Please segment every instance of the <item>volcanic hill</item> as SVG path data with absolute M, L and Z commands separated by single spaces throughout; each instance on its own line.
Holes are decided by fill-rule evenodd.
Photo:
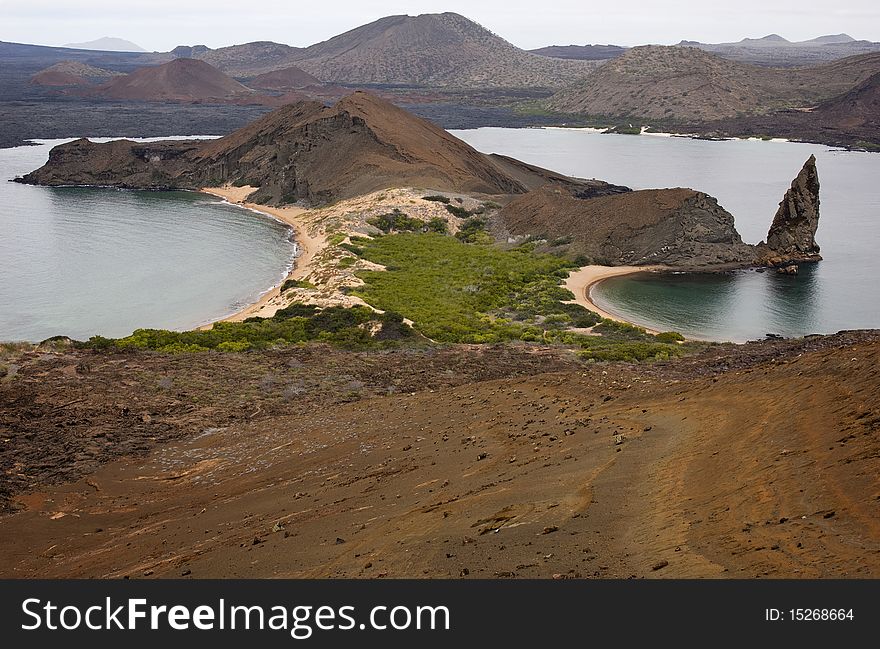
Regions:
M 196 102 L 236 99 L 251 96 L 254 92 L 202 60 L 179 58 L 161 65 L 145 67 L 137 70 L 128 75 L 117 78 L 95 91 L 95 96 L 108 99 L 124 100 Z
M 587 75 L 595 68 L 595 63 L 587 61 L 551 59 L 521 50 L 480 25 L 457 13 L 402 15 L 385 17 L 304 49 L 268 42 L 252 43 L 199 52 L 193 55 L 236 77 L 254 76 L 295 65 L 325 82 L 353 85 L 376 84 L 462 88 L 508 87 L 555 88 Z
M 271 90 L 280 91 L 301 89 L 309 86 L 321 84 L 321 81 L 312 75 L 295 66 L 291 66 L 262 74 L 247 80 L 248 87 L 261 90 Z
M 105 81 L 110 78 L 122 76 L 120 72 L 110 71 L 80 62 L 65 60 L 50 66 L 34 74 L 30 79 L 30 83 L 35 85 L 51 87 L 76 86 L 86 86 L 97 81 Z
M 444 13 L 413 16 L 402 15 L 386 17 L 307 48 L 298 55 L 297 65 L 321 79 L 338 83 L 369 83 L 423 85 L 446 87 L 557 87 L 590 73 L 594 66 L 587 62 L 550 59 L 523 51 L 476 23 L 458 14 Z
M 824 124 L 831 124 L 840 129 L 857 130 L 867 129 L 876 133 L 880 132 L 880 71 L 854 88 L 840 96 L 831 99 L 817 106 L 812 112 L 813 116 Z
M 238 77 L 249 77 L 291 66 L 302 49 L 268 41 L 260 41 L 214 49 L 205 48 L 198 46 L 192 48 L 192 56 L 213 65 L 227 74 Z
M 821 66 L 794 70 L 768 68 L 729 61 L 695 48 L 683 47 L 645 46 L 634 48 L 603 65 L 592 75 L 558 92 L 548 103 L 551 108 L 562 112 L 621 118 L 631 117 L 676 122 L 704 122 L 743 115 L 763 113 L 780 108 L 810 106 L 845 92 L 880 70 L 880 54 L 869 54 L 845 59 Z
M 5 426 L 0 458 L 0 574 L 5 578 L 345 578 L 880 578 L 880 406 L 880 332 L 850 332 L 827 337 L 708 346 L 698 355 L 657 363 L 583 363 L 564 348 L 533 345 L 445 345 L 432 348 L 346 352 L 323 345 L 291 345 L 261 352 L 172 354 L 130 349 L 123 354 L 42 346 L 5 359 L 18 374 L 0 383 L 0 419 Z
M 357 92 L 328 107 L 316 102 L 302 101 L 279 108 L 248 126 L 218 140 L 203 142 L 161 142 L 142 144 L 123 140 L 100 145 L 82 139 L 54 148 L 46 165 L 22 180 L 39 184 L 76 184 L 147 188 L 195 188 L 231 182 L 259 187 L 250 200 L 276 205 L 302 200 L 316 205 L 396 186 L 415 186 L 498 195 L 522 193 L 547 181 L 578 183 L 572 179 L 527 165 L 485 155 L 431 123 L 417 117 L 372 94 Z
M 95 40 L 81 43 L 72 43 L 64 45 L 65 48 L 88 50 L 119 52 L 135 52 L 144 53 L 148 51 L 131 41 L 114 37 L 102 37 Z

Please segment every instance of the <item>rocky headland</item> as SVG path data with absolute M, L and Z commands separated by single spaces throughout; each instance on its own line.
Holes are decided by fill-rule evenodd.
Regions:
M 809 160 L 789 190 L 764 244 L 757 247 L 744 243 L 736 230 L 733 216 L 706 193 L 686 188 L 636 191 L 601 181 L 572 178 L 504 156 L 482 154 L 444 130 L 374 95 L 358 91 L 329 107 L 305 100 L 281 108 L 219 140 L 139 143 L 123 140 L 98 145 L 83 138 L 54 148 L 45 166 L 17 180 L 38 185 L 87 185 L 142 189 L 195 189 L 228 185 L 253 187 L 248 202 L 276 206 L 293 203 L 314 208 L 392 188 L 425 188 L 491 199 L 504 207 L 491 216 L 494 230 L 500 237 L 520 237 L 566 239 L 567 253 L 609 265 L 664 265 L 682 268 L 724 268 L 757 265 L 785 265 L 818 259 L 814 236 L 818 219 L 818 178 L 813 157 Z

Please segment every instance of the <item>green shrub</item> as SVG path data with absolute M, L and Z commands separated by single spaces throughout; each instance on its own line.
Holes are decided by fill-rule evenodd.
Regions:
M 292 279 L 288 279 L 281 285 L 280 290 L 282 293 L 287 290 L 294 288 L 303 288 L 312 289 L 316 288 L 314 284 L 303 280 Z
M 602 334 L 605 337 L 617 340 L 629 341 L 630 340 L 646 340 L 654 338 L 646 333 L 645 329 L 630 324 L 609 319 L 604 319 L 594 327 L 593 332 Z
M 97 335 L 92 337 L 83 345 L 89 348 L 99 350 L 103 350 L 111 348 L 115 346 L 115 341 L 112 339 Z
M 668 359 L 679 354 L 680 350 L 675 346 L 655 343 L 637 342 L 630 343 L 607 343 L 587 348 L 578 352 L 578 356 L 584 359 L 599 361 L 619 361 L 636 362 L 648 360 L 656 361 Z
M 280 320 L 297 317 L 306 318 L 314 316 L 318 309 L 318 306 L 304 304 L 294 303 L 276 312 L 273 319 Z M 255 317 L 246 319 L 245 322 L 262 322 L 266 319 Z
M 444 234 L 448 233 L 448 221 L 440 217 L 434 217 L 426 223 L 426 230 L 429 232 L 433 232 L 437 233 Z
M 179 342 L 175 342 L 158 348 L 158 351 L 165 353 L 193 353 L 209 351 L 209 348 L 194 344 L 188 344 Z
M 339 247 L 348 251 L 357 256 L 361 256 L 363 252 L 363 249 L 350 243 L 340 243 Z
M 477 217 L 472 217 L 463 221 L 458 232 L 456 234 L 456 238 L 465 243 L 486 243 L 492 240 L 487 231 L 488 222 L 485 218 Z
M 385 233 L 418 231 L 425 227 L 425 223 L 418 219 L 410 217 L 403 213 L 399 209 L 395 208 L 392 212 L 368 219 L 367 222 Z
M 351 308 L 333 307 L 321 309 L 311 305 L 291 305 L 271 318 L 249 318 L 243 322 L 218 322 L 211 329 L 180 332 L 150 329 L 138 329 L 130 336 L 116 340 L 93 336 L 84 346 L 95 349 L 149 349 L 169 353 L 197 352 L 211 350 L 223 352 L 241 352 L 252 349 L 258 350 L 312 341 L 321 341 L 352 349 L 369 348 L 378 345 L 392 345 L 396 341 L 414 337 L 414 333 L 399 314 L 379 314 L 364 305 Z M 378 331 L 374 337 L 371 331 Z
M 422 197 L 423 200 L 436 202 L 440 202 L 445 204 L 449 204 L 451 200 L 447 197 L 442 195 L 430 195 Z
M 217 345 L 216 350 L 223 352 L 244 352 L 251 348 L 251 342 L 244 340 L 246 341 L 224 341 Z
M 655 338 L 658 342 L 667 343 L 672 343 L 683 342 L 685 339 L 683 335 L 677 332 L 671 331 L 663 332 L 656 335 Z
M 445 206 L 448 211 L 455 216 L 461 218 L 466 218 L 471 217 L 472 213 L 466 209 L 460 206 L 447 203 Z

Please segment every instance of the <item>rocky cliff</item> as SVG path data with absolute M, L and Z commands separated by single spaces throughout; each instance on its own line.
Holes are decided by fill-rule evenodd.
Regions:
M 817 261 L 821 259 L 815 237 L 819 220 L 819 183 L 815 157 L 811 155 L 789 188 L 779 206 L 769 230 L 766 243 L 759 245 L 759 256 L 764 263 L 775 266 L 792 263 Z
M 684 188 L 634 191 L 596 197 L 588 196 L 580 197 L 562 187 L 546 186 L 515 199 L 501 211 L 500 219 L 508 234 L 537 236 L 553 240 L 571 239 L 567 246 L 569 254 L 586 256 L 592 263 L 641 265 L 650 264 L 690 267 L 749 264 L 754 258 L 753 247 L 743 243 L 734 226 L 734 217 L 721 207 L 714 198 L 704 193 Z
M 167 141 L 144 143 L 121 140 L 100 144 L 82 138 L 53 148 L 45 165 L 21 178 L 15 178 L 17 182 L 53 186 L 92 186 L 115 187 L 127 189 L 197 189 L 191 177 L 196 154 L 203 143 L 198 141 Z
M 506 234 L 568 241 L 565 245 L 569 254 L 586 256 L 594 262 L 612 265 L 630 264 L 635 265 L 658 264 L 686 268 L 724 268 L 750 266 L 768 266 L 789 267 L 796 263 L 821 259 L 815 237 L 819 216 L 819 186 L 815 158 L 811 156 L 787 191 L 770 228 L 767 241 L 756 246 L 744 243 L 736 230 L 733 216 L 717 203 L 716 199 L 702 192 L 684 188 L 614 192 L 605 187 L 600 193 L 586 193 L 561 185 L 546 185 L 512 200 L 500 213 L 500 224 Z

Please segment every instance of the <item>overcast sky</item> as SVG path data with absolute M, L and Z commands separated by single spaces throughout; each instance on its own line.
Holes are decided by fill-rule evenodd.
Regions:
M 106 35 L 130 40 L 149 50 L 166 51 L 180 44 L 204 44 L 215 47 L 265 39 L 297 46 L 307 46 L 384 16 L 454 11 L 475 20 L 516 45 L 527 49 L 552 44 L 610 43 L 628 45 L 649 43 L 672 44 L 684 39 L 721 43 L 775 32 L 791 40 L 803 40 L 826 34 L 846 32 L 858 39 L 880 41 L 880 3 L 876 0 L 732 0 L 719 7 L 695 1 L 606 0 L 598 3 L 590 0 L 494 0 L 446 1 L 340 0 L 306 3 L 292 0 L 21 0 L 0 0 L 0 40 L 51 45 L 89 41 Z

